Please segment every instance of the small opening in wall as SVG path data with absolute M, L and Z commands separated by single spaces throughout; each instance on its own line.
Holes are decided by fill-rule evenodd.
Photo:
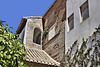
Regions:
M 69 31 L 73 29 L 74 27 L 74 12 L 73 15 L 72 13 L 70 17 L 69 15 L 68 21 Z
M 89 16 L 89 10 L 88 5 L 88 1 L 86 1 L 86 2 L 82 4 L 80 8 L 81 14 L 81 21 L 82 21 L 86 20 Z
M 34 32 L 33 36 L 34 34 L 33 38 L 33 42 L 39 44 L 41 44 L 41 30 L 39 28 L 36 28 L 35 27 Z

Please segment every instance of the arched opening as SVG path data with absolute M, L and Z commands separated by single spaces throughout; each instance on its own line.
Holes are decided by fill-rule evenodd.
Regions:
M 34 34 L 33 38 L 33 42 L 39 44 L 41 44 L 41 30 L 39 28 L 36 28 L 35 27 L 34 32 L 33 36 Z

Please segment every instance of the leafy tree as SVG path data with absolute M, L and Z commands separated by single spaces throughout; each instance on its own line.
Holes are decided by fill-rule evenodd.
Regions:
M 17 34 L 15 34 L 11 33 L 10 28 L 11 28 L 13 27 L 9 27 L 6 23 L 6 26 L 3 25 L 5 21 L 0 20 L 0 67 L 25 67 L 24 62 L 23 63 L 26 54 L 25 53 L 24 45 L 20 43 L 20 39 L 19 39 Z

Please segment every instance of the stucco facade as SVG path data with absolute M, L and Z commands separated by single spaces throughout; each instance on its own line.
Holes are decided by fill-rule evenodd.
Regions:
M 71 45 L 71 47 L 68 51 L 66 55 L 66 67 L 100 67 L 100 24 L 99 27 L 98 26 L 95 30 L 95 32 L 93 32 L 93 34 L 87 38 L 87 40 L 84 39 L 82 42 L 82 44 L 79 44 L 78 41 L 75 41 L 73 45 L 72 47 Z M 81 47 L 78 46 L 81 45 Z
M 33 48 L 35 47 L 40 49 L 42 49 L 42 41 L 40 42 L 40 45 L 37 44 L 37 43 L 33 42 L 34 35 L 35 33 L 34 33 L 35 32 L 35 28 L 37 28 L 40 29 L 41 32 L 41 35 L 42 35 L 42 31 L 44 30 L 42 29 L 42 17 L 33 17 L 33 18 L 29 18 L 29 19 L 28 18 L 26 23 L 25 38 L 24 39 L 25 39 L 25 42 L 24 43 L 26 48 Z M 42 36 L 41 36 L 42 37 Z
M 34 34 L 35 28 L 41 29 L 40 30 L 41 34 L 40 32 L 41 36 L 42 39 L 42 34 L 43 30 L 42 25 L 42 17 L 23 17 L 23 19 L 27 19 L 27 20 L 21 32 L 20 33 L 19 37 L 23 40 L 23 44 L 25 44 L 25 47 L 28 48 L 34 48 L 34 47 L 38 49 L 42 49 L 42 41 L 40 39 L 40 45 L 36 44 L 38 43 L 33 42 L 34 35 L 35 33 Z M 22 37 L 23 35 L 24 37 L 25 38 Z
M 97 28 L 100 23 L 100 12 L 99 14 L 100 10 L 100 6 L 99 8 L 100 4 L 100 1 L 99 0 L 67 0 L 66 2 L 67 6 L 66 4 L 67 9 L 66 7 L 67 10 L 66 15 L 67 20 L 66 18 L 65 29 L 65 55 L 68 50 L 71 45 L 72 47 L 72 44 L 77 40 L 78 40 L 80 44 L 82 42 L 82 38 L 87 38 L 92 35 L 92 34 L 95 30 L 95 28 Z M 84 3 L 87 1 L 89 2 L 87 2 L 88 4 L 89 17 L 83 21 L 82 20 L 81 15 L 82 17 L 81 12 L 81 6 L 85 4 Z M 71 30 L 69 30 L 69 25 L 68 21 L 69 23 L 68 19 L 73 13 L 74 15 L 74 28 Z

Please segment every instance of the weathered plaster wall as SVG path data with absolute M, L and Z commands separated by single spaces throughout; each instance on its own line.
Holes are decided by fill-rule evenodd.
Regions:
M 100 0 L 88 0 L 89 8 L 89 19 L 88 17 L 85 21 L 81 22 L 79 21 L 81 21 L 80 16 L 81 15 L 80 10 L 80 6 L 87 0 L 67 0 L 66 2 L 67 6 L 66 4 L 67 8 L 67 11 L 66 16 L 67 14 L 67 19 L 65 25 L 65 54 L 67 52 L 69 47 L 74 43 L 74 41 L 78 40 L 80 44 L 82 41 L 81 42 L 82 38 L 88 38 L 91 34 L 92 36 L 92 34 L 95 30 L 96 26 L 97 28 L 100 23 L 100 17 L 99 19 L 100 15 L 100 12 L 99 14 L 100 10 L 100 6 L 99 8 L 100 4 Z M 74 30 L 73 28 L 70 32 L 69 30 L 68 23 L 68 18 L 73 12 L 74 14 Z
M 64 37 L 65 33 L 65 20 L 66 16 L 65 18 L 66 13 L 65 9 L 66 10 L 65 6 L 66 0 L 57 0 L 55 3 L 43 18 L 44 21 L 45 19 L 44 26 L 45 28 L 49 28 L 49 32 L 47 36 L 43 41 L 43 50 L 44 50 L 54 59 L 60 62 L 64 61 L 64 57 L 65 55 L 64 53 L 65 47 L 64 43 L 65 39 L 65 35 Z
M 85 67 L 100 67 L 100 62 L 99 64 L 100 60 L 100 27 L 97 31 L 96 29 L 96 32 L 92 33 L 94 34 L 88 38 L 87 37 L 88 40 L 81 41 L 84 42 L 82 44 L 78 44 L 77 42 L 73 44 L 74 46 L 71 46 L 71 47 L 67 53 L 66 58 L 66 67 L 82 67 L 80 66 Z M 80 49 L 79 45 L 82 45 Z M 74 47 L 75 46 L 77 46 L 75 50 Z M 73 50 L 74 48 L 74 52 L 73 54 Z
M 32 18 L 28 18 L 26 24 L 25 36 L 24 39 L 25 39 L 24 42 L 26 48 L 35 48 L 42 49 L 42 43 L 41 41 L 41 45 L 34 43 L 33 44 L 33 40 L 34 36 L 33 38 L 34 33 L 34 29 L 37 28 L 39 28 L 41 31 L 41 35 L 43 30 L 42 27 L 42 18 L 34 18 L 36 19 Z M 41 37 L 42 39 L 42 36 Z
M 19 35 L 20 40 L 21 39 L 23 39 L 23 34 L 25 38 L 25 32 L 24 32 L 26 28 L 26 26 L 25 26 Z M 25 43 L 25 41 L 23 41 L 24 45 Z M 22 44 L 22 40 L 21 41 Z

